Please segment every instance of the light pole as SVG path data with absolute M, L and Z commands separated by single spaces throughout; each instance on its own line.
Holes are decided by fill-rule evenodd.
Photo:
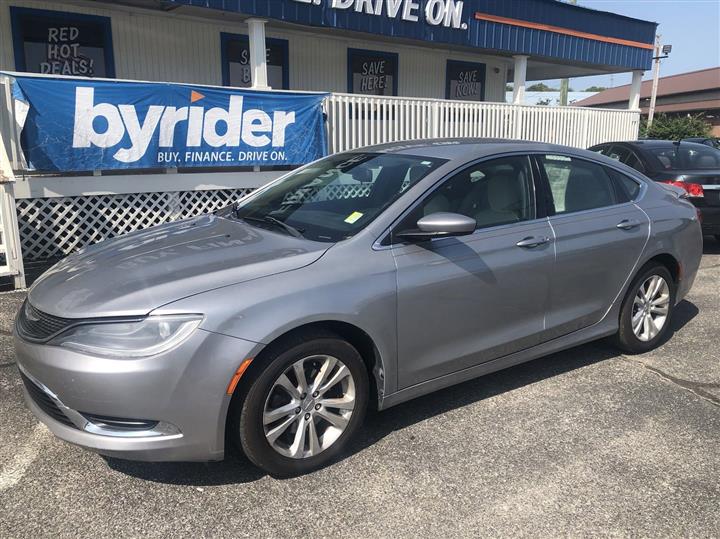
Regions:
M 569 79 L 560 79 L 560 86 L 559 105 L 564 106 L 568 106 Z M 569 3 L 575 5 L 577 2 L 577 0 L 569 0 Z
M 650 107 L 649 106 L 647 128 L 649 129 L 652 125 L 655 111 L 656 101 L 659 79 L 660 60 L 667 58 L 672 49 L 672 45 L 665 45 L 661 47 L 661 36 L 657 34 L 656 38 L 655 55 L 653 59 L 655 63 L 654 68 Z

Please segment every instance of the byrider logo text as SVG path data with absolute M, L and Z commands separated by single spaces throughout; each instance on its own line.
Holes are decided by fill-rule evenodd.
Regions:
M 230 95 L 228 110 L 217 106 L 208 110 L 198 105 L 179 107 L 159 105 L 151 105 L 141 122 L 134 105 L 116 105 L 109 103 L 95 103 L 93 87 L 77 87 L 76 91 L 73 139 L 73 148 L 111 148 L 117 146 L 128 134 L 129 144 L 116 150 L 112 157 L 123 163 L 133 163 L 143 159 L 153 138 L 158 136 L 158 148 L 176 148 L 175 133 L 177 125 L 187 122 L 187 134 L 184 144 L 179 141 L 177 145 L 196 150 L 168 151 L 158 152 L 157 162 L 168 163 L 228 162 L 241 161 L 279 161 L 284 159 L 285 136 L 287 128 L 295 122 L 295 112 L 275 111 L 272 116 L 260 109 L 243 110 L 244 96 Z M 193 90 L 190 99 L 191 104 L 200 101 L 206 96 Z M 258 150 L 236 151 L 231 150 L 240 146 L 241 140 L 245 145 Z M 197 150 L 207 145 L 218 150 Z

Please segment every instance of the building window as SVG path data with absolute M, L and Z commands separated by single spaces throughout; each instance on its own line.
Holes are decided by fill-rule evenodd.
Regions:
M 355 49 L 348 49 L 348 89 L 349 93 L 372 95 L 397 95 L 398 81 L 398 55 L 394 53 Z
M 486 64 L 481 63 L 464 62 L 462 61 L 448 60 L 446 70 L 446 99 L 472 101 L 485 101 Z
M 115 78 L 115 71 L 110 18 L 65 12 L 11 7 L 12 30 L 14 45 L 15 67 L 17 71 L 49 74 Z
M 221 52 L 223 85 L 237 87 L 252 87 L 250 59 L 249 37 L 245 35 L 221 33 Z M 284 89 L 289 89 L 289 50 L 288 41 L 283 39 L 266 38 L 267 67 L 268 85 L 273 88 Z

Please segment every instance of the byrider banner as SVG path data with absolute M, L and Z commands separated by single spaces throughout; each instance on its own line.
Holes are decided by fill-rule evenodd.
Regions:
M 14 97 L 28 105 L 22 133 L 22 145 L 27 160 L 32 169 L 47 171 L 79 171 L 142 168 L 204 167 L 258 165 L 301 165 L 326 155 L 325 131 L 321 103 L 324 95 L 281 92 L 262 92 L 166 83 L 141 83 L 19 76 L 15 78 Z

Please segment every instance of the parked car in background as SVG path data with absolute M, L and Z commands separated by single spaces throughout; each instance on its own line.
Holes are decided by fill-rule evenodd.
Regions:
M 720 138 L 712 137 L 694 137 L 682 139 L 682 142 L 689 142 L 703 144 L 720 150 Z
M 687 197 L 698 209 L 701 215 L 702 229 L 704 234 L 713 235 L 720 241 L 720 151 L 706 145 L 691 142 L 654 140 L 649 139 L 627 142 L 613 142 L 592 146 L 590 150 L 600 153 L 629 166 L 656 181 L 677 186 L 686 191 Z
M 432 140 L 395 143 L 334 155 L 295 170 L 217 213 L 140 231 L 90 247 L 61 261 L 34 283 L 16 320 L 14 341 L 28 406 L 60 438 L 114 457 L 147 460 L 215 460 L 223 458 L 226 439 L 240 447 L 255 464 L 279 477 L 304 473 L 331 462 L 360 428 L 368 404 L 383 409 L 465 380 L 596 339 L 612 336 L 621 349 L 634 353 L 653 349 L 668 335 L 673 309 L 691 288 L 702 256 L 702 240 L 695 208 L 678 195 L 617 162 L 586 150 L 517 141 Z

